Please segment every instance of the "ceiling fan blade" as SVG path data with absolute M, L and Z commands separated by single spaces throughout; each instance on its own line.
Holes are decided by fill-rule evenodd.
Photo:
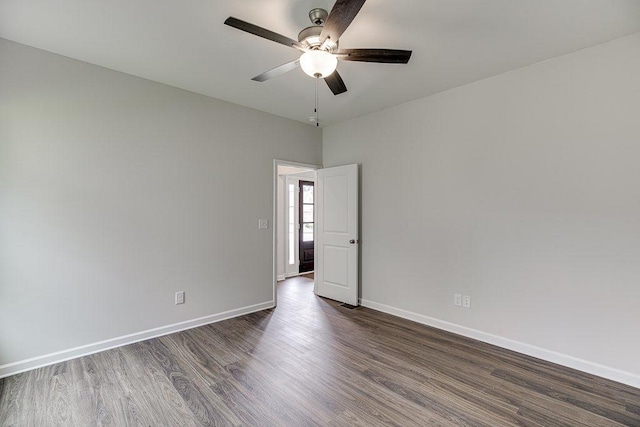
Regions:
M 327 18 L 322 30 L 320 39 L 323 41 L 329 38 L 334 42 L 336 42 L 351 23 L 360 10 L 366 0 L 337 0 Z
M 304 51 L 305 51 L 304 47 L 296 41 L 287 37 L 266 29 L 242 20 L 232 17 L 230 17 L 225 20 L 224 24 L 269 40 Z
M 253 81 L 263 82 L 269 79 L 276 77 L 293 70 L 298 67 L 299 63 L 299 59 L 284 64 L 274 68 L 259 75 L 252 78 Z
M 349 61 L 373 62 L 380 63 L 394 63 L 407 64 L 413 51 L 389 49 L 342 49 L 335 53 L 335 54 L 339 59 Z
M 326 83 L 334 95 L 338 95 L 347 91 L 346 85 L 343 81 L 337 70 L 335 70 L 332 74 L 324 78 Z

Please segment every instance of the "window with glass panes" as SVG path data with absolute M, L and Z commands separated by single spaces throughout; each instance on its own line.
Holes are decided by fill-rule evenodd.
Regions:
M 302 187 L 302 197 L 301 206 L 302 216 L 301 220 L 302 232 L 302 242 L 309 242 L 314 240 L 314 186 L 303 184 Z

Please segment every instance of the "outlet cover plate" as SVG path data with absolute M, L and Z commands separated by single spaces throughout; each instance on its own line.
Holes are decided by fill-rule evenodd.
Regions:
M 471 308 L 471 297 L 466 295 L 464 295 L 463 298 L 463 307 L 466 308 Z

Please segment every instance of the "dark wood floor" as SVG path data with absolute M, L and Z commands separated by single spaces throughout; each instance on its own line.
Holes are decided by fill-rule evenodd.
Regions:
M 280 283 L 278 308 L 158 338 L 9 377 L 0 383 L 0 424 L 25 426 L 162 425 L 326 425 L 373 426 L 377 425 L 470 426 L 602 426 L 617 425 L 640 426 L 640 390 L 534 359 L 364 308 L 350 310 L 313 295 L 311 279 L 300 277 Z

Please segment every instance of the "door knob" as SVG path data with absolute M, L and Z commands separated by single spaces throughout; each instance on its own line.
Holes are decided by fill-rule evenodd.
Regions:
M 353 239 L 352 239 L 348 242 L 351 244 L 355 244 L 357 242 Z

